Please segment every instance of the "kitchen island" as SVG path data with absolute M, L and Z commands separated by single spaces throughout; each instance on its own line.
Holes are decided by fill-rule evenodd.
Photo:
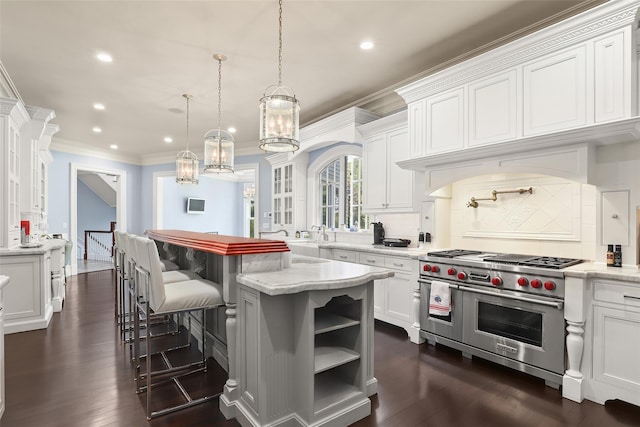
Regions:
M 373 375 L 373 281 L 390 277 L 395 273 L 388 269 L 306 257 L 292 257 L 286 244 L 281 241 L 250 239 L 174 230 L 154 230 L 147 232 L 167 258 L 221 284 L 226 305 L 226 346 L 229 378 L 220 401 L 220 409 L 227 418 L 236 418 L 242 426 L 342 426 L 350 424 L 370 414 L 371 403 L 368 397 L 377 392 L 377 381 Z

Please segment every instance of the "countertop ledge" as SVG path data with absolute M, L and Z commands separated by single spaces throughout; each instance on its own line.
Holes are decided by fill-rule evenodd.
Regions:
M 11 248 L 4 248 L 0 249 L 0 256 L 9 256 L 32 255 L 36 255 L 43 254 L 50 250 L 64 247 L 67 241 L 63 239 L 46 239 L 41 241 L 42 246 L 38 247 L 28 248 L 23 248 L 18 246 Z
M 604 263 L 585 262 L 567 268 L 563 270 L 565 277 L 574 277 L 584 279 L 589 279 L 596 278 L 632 282 L 640 284 L 640 272 L 637 267 L 633 267 L 625 266 L 621 268 L 613 267 L 607 267 Z
M 372 280 L 384 279 L 394 275 L 393 270 L 339 261 L 325 260 L 320 261 L 316 258 L 294 257 L 291 266 L 278 271 L 256 273 L 240 274 L 236 278 L 238 282 L 248 287 L 271 296 L 286 294 L 293 294 L 306 291 L 348 288 L 366 283 Z M 305 262 L 304 258 L 314 261 Z
M 430 248 L 421 249 L 417 248 L 402 248 L 386 247 L 382 245 L 371 245 L 355 244 L 335 242 L 319 242 L 317 247 L 327 249 L 336 249 L 349 250 L 383 255 L 403 257 L 413 259 L 417 259 L 421 256 L 425 255 L 430 251 L 434 249 Z

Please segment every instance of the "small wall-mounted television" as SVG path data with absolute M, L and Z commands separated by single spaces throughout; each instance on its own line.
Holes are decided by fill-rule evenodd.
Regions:
M 187 200 L 187 203 L 186 210 L 188 214 L 203 214 L 205 210 L 205 199 L 189 197 Z

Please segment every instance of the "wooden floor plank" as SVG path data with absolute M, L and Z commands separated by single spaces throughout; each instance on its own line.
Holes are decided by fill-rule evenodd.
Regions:
M 238 427 L 238 422 L 225 420 L 218 408 L 217 400 L 147 422 L 144 410 L 144 394 L 137 396 L 128 352 L 121 342 L 113 316 L 113 271 L 99 271 L 74 276 L 67 284 L 67 297 L 62 313 L 55 313 L 49 329 L 5 335 L 6 409 L 0 427 L 101 426 L 121 426 L 184 427 L 193 426 Z M 640 408 L 620 402 L 610 402 L 605 406 L 586 401 L 580 404 L 562 398 L 560 392 L 545 386 L 541 380 L 480 359 L 466 360 L 459 352 L 445 347 L 417 346 L 409 342 L 404 330 L 376 321 L 375 342 L 375 374 L 379 382 L 378 395 L 372 398 L 372 415 L 354 424 L 355 427 L 483 426 L 536 427 L 572 426 L 591 427 L 640 426 Z M 196 378 L 186 382 L 197 391 L 220 390 L 226 378 L 224 371 L 213 362 L 204 380 Z M 156 403 L 160 406 L 177 398 L 177 393 L 168 386 Z

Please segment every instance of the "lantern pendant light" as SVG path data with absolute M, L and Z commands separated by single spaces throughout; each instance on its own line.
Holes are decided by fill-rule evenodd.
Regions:
M 221 129 L 221 83 L 222 61 L 226 60 L 226 56 L 219 54 L 212 55 L 218 62 L 218 128 L 211 130 L 205 134 L 204 149 L 204 173 L 234 173 L 234 140 L 232 135 L 227 131 Z
M 187 119 L 186 142 L 186 150 L 181 151 L 177 154 L 176 161 L 176 182 L 182 184 L 198 184 L 198 159 L 195 153 L 191 152 L 189 149 L 189 103 L 192 96 L 188 94 L 181 95 L 186 99 L 187 105 Z
M 279 43 L 278 66 L 278 84 L 268 87 L 260 101 L 260 148 L 265 151 L 274 152 L 291 152 L 299 149 L 299 103 L 291 88 L 282 85 L 282 0 L 279 0 Z

